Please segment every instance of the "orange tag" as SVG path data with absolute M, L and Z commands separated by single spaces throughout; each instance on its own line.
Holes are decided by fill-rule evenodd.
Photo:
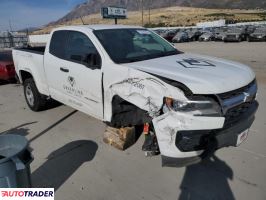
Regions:
M 146 123 L 145 122 L 143 132 L 144 134 L 148 134 L 149 132 L 149 125 L 150 124 Z

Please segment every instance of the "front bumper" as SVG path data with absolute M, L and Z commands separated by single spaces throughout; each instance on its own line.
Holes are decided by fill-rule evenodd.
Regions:
M 213 118 L 215 118 L 217 127 L 219 124 L 216 117 L 209 117 L 208 123 L 204 120 L 203 119 L 201 128 L 188 130 L 189 128 L 187 127 L 182 129 L 187 129 L 187 130 L 181 130 L 181 126 L 176 133 L 175 142 L 176 154 L 174 155 L 171 151 L 171 147 L 169 147 L 168 152 L 165 148 L 162 152 L 162 166 L 181 167 L 199 162 L 205 157 L 212 152 L 217 149 L 224 147 L 232 146 L 236 146 L 237 142 L 238 135 L 242 132 L 250 128 L 255 118 L 255 114 L 258 108 L 258 102 L 254 101 L 247 111 L 236 121 L 228 125 L 223 124 L 220 128 L 211 128 L 207 129 L 205 122 L 210 126 L 214 124 Z M 161 138 L 157 131 L 156 132 L 157 136 L 159 145 L 165 142 L 165 138 Z M 158 122 L 155 124 L 159 126 Z M 159 130 L 158 126 L 156 130 Z M 171 145 L 170 143 L 167 144 Z
M 255 114 L 257 110 L 258 106 L 257 101 L 254 101 L 246 112 L 240 117 L 232 123 L 223 124 L 225 125 L 222 129 L 210 130 L 201 130 L 185 131 L 181 131 L 177 133 L 176 141 L 176 145 L 178 149 L 179 149 L 183 152 L 196 151 L 206 149 L 209 145 L 209 143 L 216 143 L 215 146 L 216 149 L 229 146 L 236 146 L 236 143 L 238 134 L 250 128 L 255 118 Z

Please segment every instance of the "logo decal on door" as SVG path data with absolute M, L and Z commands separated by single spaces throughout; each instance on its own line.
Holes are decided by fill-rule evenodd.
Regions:
M 76 83 L 75 84 L 75 80 L 74 77 L 69 76 L 68 79 L 69 84 L 73 87 L 74 87 Z
M 76 97 L 81 97 L 83 96 L 83 92 L 84 91 L 80 90 L 80 88 L 76 87 L 76 82 L 74 78 L 74 77 L 69 76 L 67 79 L 68 84 L 63 84 L 63 88 L 67 93 L 72 95 Z

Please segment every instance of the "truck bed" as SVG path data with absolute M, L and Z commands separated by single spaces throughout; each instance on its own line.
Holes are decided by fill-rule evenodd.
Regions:
M 36 80 L 36 85 L 40 93 L 44 95 L 49 95 L 48 87 L 45 75 L 45 72 L 43 64 L 44 64 L 44 57 L 45 47 L 27 47 L 25 48 L 17 48 L 12 50 L 12 52 L 14 63 L 16 63 L 15 68 L 21 82 L 22 82 L 21 74 L 24 72 L 30 73 L 37 81 Z
M 30 47 L 16 48 L 16 50 L 18 50 L 28 52 L 37 54 L 44 55 L 45 50 L 45 46 L 41 47 Z

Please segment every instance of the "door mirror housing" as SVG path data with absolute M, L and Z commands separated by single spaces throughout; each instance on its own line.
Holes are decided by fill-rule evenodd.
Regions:
M 101 67 L 101 58 L 99 54 L 97 53 L 91 53 L 87 55 L 86 60 L 87 61 L 85 61 L 88 68 L 95 69 L 100 69 Z

